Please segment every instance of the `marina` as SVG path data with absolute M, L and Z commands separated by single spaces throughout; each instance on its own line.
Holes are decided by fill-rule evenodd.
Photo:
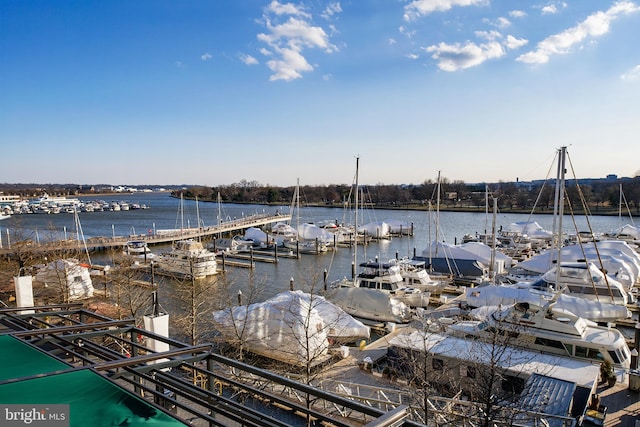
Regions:
M 393 261 L 392 265 L 402 265 L 404 259 L 413 259 L 430 242 L 428 213 L 423 211 L 384 210 L 375 212 L 376 216 L 410 223 L 414 233 L 397 235 L 391 238 L 365 240 L 357 246 L 337 245 L 327 251 L 313 254 L 299 253 L 282 245 L 278 247 L 256 247 L 241 251 L 222 250 L 216 254 L 217 274 L 197 281 L 213 281 L 219 289 L 230 289 L 230 296 L 237 294 L 259 303 L 286 292 L 297 290 L 321 292 L 332 285 L 355 275 L 354 251 L 358 251 L 359 262 L 373 266 Z M 156 256 L 171 249 L 174 241 L 191 233 L 205 233 L 192 236 L 213 249 L 215 239 L 223 236 L 242 235 L 243 226 L 254 227 L 253 220 L 268 221 L 264 224 L 291 220 L 285 206 L 236 205 L 230 204 L 222 206 L 228 213 L 221 218 L 218 205 L 185 201 L 185 210 L 197 211 L 197 218 L 187 217 L 187 224 L 201 224 L 198 228 L 180 226 L 181 218 L 175 218 L 178 200 L 165 194 L 129 195 L 132 200 L 139 197 L 148 209 L 103 212 L 77 213 L 85 241 L 99 240 L 112 241 L 112 247 L 120 253 L 128 242 L 133 247 L 143 244 Z M 362 381 L 363 391 L 367 384 L 377 387 L 403 385 L 402 381 L 390 382 L 382 372 L 388 350 L 387 341 L 395 334 L 389 334 L 388 321 L 367 323 L 377 334 L 362 345 L 349 348 L 349 356 L 331 369 L 349 369 L 350 385 L 356 378 Z M 15 215 L 1 223 L 2 246 L 4 253 L 12 253 L 19 234 L 44 244 L 45 229 L 48 236 L 77 237 L 73 215 L 25 215 Z M 485 221 L 485 216 L 478 213 L 442 212 L 440 239 L 456 241 Z M 172 317 L 180 317 L 182 312 L 174 294 L 185 280 L 170 274 L 153 280 L 131 281 L 142 288 L 157 291 L 159 299 Z M 352 223 L 351 213 L 329 208 L 301 208 L 303 221 L 319 224 L 333 217 L 332 223 Z M 433 284 L 435 292 L 428 294 L 429 308 L 455 303 L 466 287 L 438 284 Z M 90 251 L 93 264 L 111 266 L 114 256 L 108 245 Z M 618 227 L 618 217 L 593 217 L 590 224 L 601 234 Z M 626 367 L 619 373 L 615 388 L 630 387 L 631 371 Z M 506 225 L 524 220 L 524 215 L 500 214 L 498 221 Z M 631 330 L 626 336 L 631 346 L 634 342 L 633 326 L 638 320 L 635 308 L 631 319 L 625 319 Z M 609 426 L 635 426 L 631 424 L 612 423 L 615 405 L 609 403 L 606 418 Z M 595 382 L 593 391 L 603 402 L 610 391 Z M 550 216 L 535 215 L 535 220 L 545 228 L 552 225 Z M 369 374 L 362 367 L 362 363 L 371 363 L 379 367 Z M 238 227 L 223 231 L 217 227 L 226 221 Z M 74 251 L 83 248 L 77 240 L 65 250 Z M 176 327 L 170 327 L 171 335 L 186 338 Z M 140 270 L 149 272 L 148 263 L 138 260 Z M 258 286 L 261 290 L 259 298 L 251 297 L 253 288 Z M 619 410 L 634 411 L 630 402 Z M 213 304 L 207 310 L 212 312 L 222 307 Z M 403 328 L 400 321 L 394 328 L 398 333 Z M 96 286 L 96 292 L 104 287 L 101 281 Z M 136 228 L 148 233 L 135 233 Z M 423 265 L 423 261 L 416 261 L 415 265 Z

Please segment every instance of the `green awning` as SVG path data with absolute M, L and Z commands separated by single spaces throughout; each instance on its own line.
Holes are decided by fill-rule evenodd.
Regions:
M 0 366 L 0 381 L 33 376 L 37 377 L 19 381 L 0 384 L 0 404 L 46 404 L 69 404 L 70 426 L 76 427 L 95 426 L 181 426 L 185 425 L 137 396 L 89 369 L 83 369 L 69 372 L 55 373 L 71 367 L 10 336 L 0 336 L 0 358 L 3 362 Z
M 0 351 L 2 363 L 0 363 L 0 381 L 17 378 L 27 377 L 39 374 L 53 372 L 68 369 L 68 365 L 34 348 L 14 337 L 9 335 L 2 335 L 0 338 Z

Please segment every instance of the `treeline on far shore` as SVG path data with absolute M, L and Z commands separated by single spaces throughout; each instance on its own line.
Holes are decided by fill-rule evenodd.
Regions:
M 499 212 L 553 213 L 556 188 L 555 180 L 535 182 L 503 182 L 492 184 L 467 184 L 461 181 L 449 181 L 445 179 L 439 183 L 429 181 L 416 185 L 374 185 L 360 186 L 359 199 L 364 206 L 385 209 L 435 209 L 437 204 L 440 210 L 479 211 L 492 210 L 495 197 Z M 640 177 L 634 178 L 591 180 L 587 183 L 566 181 L 565 213 L 604 215 L 640 215 Z M 296 186 L 281 187 L 254 185 L 245 183 L 217 187 L 193 186 L 172 191 L 172 196 L 203 201 L 262 204 L 295 204 Z M 305 185 L 298 188 L 300 206 L 342 207 L 354 201 L 354 186 L 344 185 L 327 185 L 319 186 Z

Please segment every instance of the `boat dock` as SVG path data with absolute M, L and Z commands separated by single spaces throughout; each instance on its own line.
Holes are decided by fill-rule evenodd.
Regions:
M 214 236 L 254 227 L 258 227 L 277 222 L 286 222 L 291 220 L 291 215 L 282 215 L 257 214 L 223 222 L 217 225 L 197 228 L 153 231 L 147 234 L 141 234 L 126 236 L 100 237 L 90 238 L 83 241 L 72 239 L 49 242 L 27 242 L 21 242 L 18 249 L 23 252 L 80 251 L 85 250 L 92 251 L 102 251 L 114 248 L 121 248 L 128 242 L 133 240 L 146 242 L 149 246 L 164 244 L 169 244 L 178 240 L 193 239 L 206 239 Z M 8 255 L 15 252 L 16 248 L 9 244 L 0 248 L 0 255 Z

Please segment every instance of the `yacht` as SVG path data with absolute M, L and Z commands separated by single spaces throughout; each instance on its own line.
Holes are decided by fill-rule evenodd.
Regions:
M 481 307 L 471 312 L 477 320 L 456 320 L 449 318 L 439 319 L 447 334 L 467 339 L 493 340 L 496 334 L 509 337 L 509 344 L 516 347 L 521 347 L 536 351 L 601 363 L 607 361 L 618 367 L 629 369 L 631 354 L 625 339 L 621 332 L 614 328 L 599 326 L 594 322 L 587 320 L 568 311 L 555 308 L 553 302 L 540 306 L 528 303 L 519 303 L 507 306 Z
M 434 280 L 427 270 L 425 261 L 414 260 L 406 258 L 401 259 L 394 259 L 389 262 L 398 265 L 404 283 L 404 287 L 411 288 L 416 288 L 424 292 L 436 293 L 444 290 L 451 281 L 448 276 L 440 275 L 438 276 L 438 280 Z
M 159 269 L 163 272 L 188 277 L 199 278 L 203 278 L 217 273 L 216 254 L 204 248 L 201 242 L 190 239 L 176 241 L 171 251 L 162 254 L 157 258 Z

